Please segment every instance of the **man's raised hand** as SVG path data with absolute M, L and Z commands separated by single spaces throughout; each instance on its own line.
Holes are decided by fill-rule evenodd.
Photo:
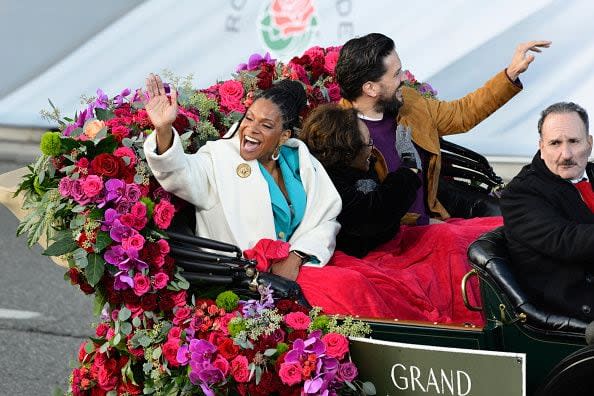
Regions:
M 535 58 L 533 54 L 528 53 L 529 51 L 536 52 L 541 52 L 541 48 L 547 48 L 551 46 L 551 41 L 540 40 L 542 41 L 531 41 L 519 44 L 516 49 L 510 64 L 507 69 L 507 76 L 514 82 L 520 74 L 527 70 L 529 65 Z

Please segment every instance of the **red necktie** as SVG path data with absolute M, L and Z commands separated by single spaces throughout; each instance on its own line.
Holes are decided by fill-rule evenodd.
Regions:
M 591 211 L 594 213 L 594 191 L 592 190 L 592 186 L 590 182 L 586 180 L 583 180 L 579 182 L 574 184 L 580 193 L 583 200 Z

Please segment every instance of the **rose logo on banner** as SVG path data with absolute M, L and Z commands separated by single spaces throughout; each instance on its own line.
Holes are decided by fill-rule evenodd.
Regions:
M 261 34 L 261 38 L 265 47 L 276 57 L 283 59 L 287 57 L 303 51 L 310 43 L 312 36 L 316 31 L 318 24 L 318 20 L 315 11 L 313 0 L 272 0 L 263 7 L 262 15 L 259 19 L 259 26 Z

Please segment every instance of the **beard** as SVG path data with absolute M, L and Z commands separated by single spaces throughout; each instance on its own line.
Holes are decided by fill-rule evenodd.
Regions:
M 389 116 L 396 116 L 403 104 L 403 101 L 396 96 L 398 91 L 401 88 L 399 87 L 392 96 L 388 97 L 380 97 L 376 103 L 374 107 L 375 111 L 383 113 Z

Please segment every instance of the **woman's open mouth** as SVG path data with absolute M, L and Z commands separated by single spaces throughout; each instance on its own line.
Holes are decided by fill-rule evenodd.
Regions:
M 254 138 L 249 136 L 245 135 L 243 139 L 243 143 L 242 146 L 245 152 L 250 153 L 252 153 L 258 150 L 258 149 L 261 144 L 261 142 Z

